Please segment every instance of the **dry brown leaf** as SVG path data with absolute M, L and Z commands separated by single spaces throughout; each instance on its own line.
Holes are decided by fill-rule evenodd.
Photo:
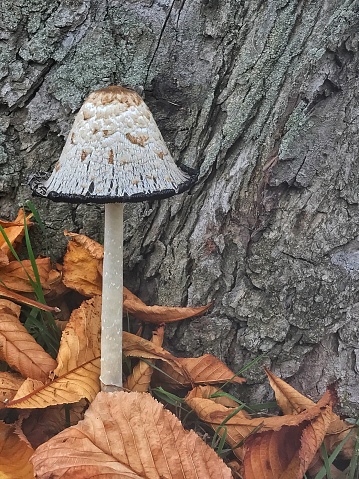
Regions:
M 30 443 L 33 448 L 36 448 L 63 430 L 70 426 L 78 423 L 78 421 L 83 419 L 84 413 L 88 406 L 88 402 L 85 400 L 81 400 L 80 402 L 73 404 L 50 406 L 44 409 L 34 409 L 25 413 L 25 417 L 21 416 L 18 422 L 18 426 L 22 431 L 26 438 Z
M 185 375 L 176 373 L 172 368 L 170 364 L 164 364 L 162 368 L 161 368 L 164 374 L 159 373 L 156 377 L 160 378 L 161 382 L 167 386 L 174 388 L 181 387 L 190 387 L 191 385 L 216 384 L 224 383 L 228 382 L 241 384 L 245 382 L 244 378 L 237 376 L 221 361 L 216 357 L 210 354 L 206 354 L 198 358 L 177 358 L 177 363 L 181 365 L 186 374 Z
M 24 211 L 22 207 L 18 213 L 16 219 L 12 222 L 0 220 L 0 224 L 4 229 L 7 237 L 15 250 L 17 246 L 21 242 L 24 236 L 24 226 L 25 220 Z M 0 232 L 0 249 L 11 259 L 11 254 L 10 249 L 2 234 Z M 31 227 L 33 223 L 30 220 L 33 215 L 31 213 L 26 216 L 26 223 L 28 227 Z
M 241 460 L 243 457 L 243 448 L 237 446 L 255 432 L 273 431 L 277 431 L 286 426 L 295 427 L 304 421 L 310 421 L 321 414 L 322 409 L 318 406 L 314 406 L 307 411 L 302 412 L 300 415 L 289 415 L 277 417 L 251 418 L 243 411 L 239 411 L 232 417 L 228 419 L 231 414 L 235 413 L 236 408 L 228 408 L 220 404 L 216 404 L 212 399 L 201 398 L 201 392 L 198 386 L 186 396 L 185 401 L 195 412 L 200 419 L 208 423 L 215 430 L 221 425 L 225 423 L 226 439 L 228 443 L 234 450 L 235 455 Z M 224 427 L 218 432 L 221 436 L 224 432 Z
M 77 291 L 88 298 L 102 293 L 102 270 L 103 246 L 87 237 L 83 235 L 65 232 L 65 235 L 71 237 L 72 241 L 68 242 L 67 252 L 64 259 L 63 274 L 63 281 L 66 286 Z M 123 288 L 123 305 L 124 311 L 143 321 L 155 324 L 167 323 L 185 319 L 204 314 L 210 308 L 211 304 L 201 307 L 184 307 L 148 306 L 127 289 Z
M 4 407 L 6 402 L 13 398 L 23 382 L 24 382 L 24 378 L 20 375 L 16 373 L 12 372 L 0 372 L 0 408 Z
M 36 307 L 37 308 L 44 311 L 53 312 L 60 312 L 59 308 L 46 305 L 43 304 L 14 292 L 0 285 L 0 297 L 4 297 L 11 300 L 21 303 Z
M 79 308 L 73 311 L 65 329 L 62 334 L 57 360 L 58 366 L 54 372 L 55 376 L 59 376 L 63 375 L 88 361 L 100 356 L 101 355 L 100 346 L 101 322 L 101 297 L 98 296 L 83 302 Z
M 90 238 L 82 234 L 72 233 L 65 230 L 64 235 L 71 238 L 74 242 L 86 249 L 92 258 L 102 260 L 104 256 L 104 250 L 102 245 Z
M 1 249 L 0 250 L 0 267 L 1 267 L 5 266 L 9 264 L 9 258 L 7 254 Z
M 313 401 L 301 394 L 294 388 L 267 369 L 266 372 L 272 388 L 275 394 L 277 402 L 284 414 L 294 414 L 299 413 L 315 405 Z M 331 420 L 324 442 L 328 452 L 331 453 L 335 448 L 347 435 L 353 428 L 355 427 L 342 419 L 332 411 Z M 357 432 L 357 428 L 355 428 L 356 431 L 351 434 L 351 436 L 341 450 L 341 456 L 348 459 L 352 458 Z M 317 403 L 319 405 L 323 403 L 323 399 Z M 330 390 L 326 393 L 330 396 Z M 328 400 L 324 397 L 324 403 Z
M 216 393 L 220 393 L 223 391 L 218 388 L 214 386 L 206 385 L 208 386 L 198 386 L 193 389 L 189 394 L 192 399 L 196 397 L 198 398 L 211 399 L 214 403 L 223 405 L 228 408 L 232 408 L 234 409 L 238 407 L 240 403 L 237 402 L 232 399 L 224 394 L 225 395 L 219 395 Z M 250 415 L 243 410 L 242 411 L 242 415 L 246 417 L 250 418 Z M 215 394 L 215 397 L 210 397 Z
M 134 367 L 131 373 L 127 378 L 124 384 L 124 388 L 132 391 L 143 392 L 147 392 L 149 388 L 153 371 L 151 360 L 146 362 L 140 360 L 138 364 Z M 164 336 L 164 326 L 160 326 L 157 330 L 153 331 L 152 338 L 151 342 L 157 346 L 161 347 L 163 342 Z
M 43 408 L 55 405 L 78 402 L 83 398 L 88 399 L 91 403 L 100 389 L 100 382 L 99 378 L 100 372 L 100 358 L 95 358 L 62 376 L 55 379 L 47 385 L 43 385 L 36 381 L 30 380 L 25 381 L 12 401 L 7 402 L 7 408 L 26 408 L 30 409 L 37 408 Z
M 321 408 L 317 406 L 312 406 L 309 418 L 308 413 L 304 412 L 294 416 L 288 416 L 293 418 L 300 419 L 297 424 L 288 425 L 284 424 L 278 429 L 260 432 L 248 438 L 245 443 L 244 463 L 245 479 L 302 479 L 309 466 L 321 445 L 330 422 L 331 410 L 329 406 Z M 284 420 L 287 416 L 283 416 Z
M 25 442 L 20 439 L 18 435 L 14 431 L 14 426 L 6 424 L 0 421 L 0 479 L 34 479 L 33 465 L 30 462 L 30 458 L 34 452 L 32 448 L 28 446 Z
M 14 369 L 20 372 L 22 376 L 40 380 L 44 383 L 48 378 L 50 373 L 57 365 L 56 361 L 47 353 L 43 349 L 28 332 L 19 320 L 20 311 L 20 307 L 13 302 L 0 298 L 0 359 L 4 360 Z
M 69 428 L 38 448 L 32 458 L 37 479 L 86 479 L 90 477 L 100 477 L 143 479 L 157 479 L 161 478 L 176 479 L 232 479 L 231 471 L 208 445 L 204 443 L 193 431 L 185 431 L 179 420 L 149 395 L 133 392 L 127 393 L 122 391 L 114 393 L 100 393 L 85 414 L 85 419 L 76 426 Z
M 64 258 L 63 273 L 63 281 L 66 286 L 77 291 L 86 297 L 91 297 L 97 295 L 101 295 L 102 291 L 102 275 L 100 271 L 102 271 L 102 259 L 94 258 L 87 248 L 85 248 L 84 245 L 73 240 L 68 243 L 67 247 L 67 251 Z M 103 247 L 97 243 L 100 248 Z M 88 238 L 89 241 L 94 242 Z
M 33 293 L 34 291 L 28 276 L 35 282 L 35 277 L 30 260 L 24 260 L 20 263 L 17 261 L 12 261 L 6 266 L 0 267 L 0 282 L 6 287 L 14 291 L 27 292 Z M 44 289 L 50 289 L 50 285 L 48 283 L 48 278 L 52 268 L 50 258 L 38 258 L 36 261 L 41 283 Z
M 182 368 L 177 361 L 177 358 L 170 353 L 166 350 L 150 341 L 135 335 L 127 332 L 123 332 L 123 354 L 130 357 L 134 357 L 148 359 L 159 359 L 163 361 L 167 362 L 171 364 L 173 369 L 182 375 L 185 375 L 186 373 Z
M 156 324 L 168 323 L 198 316 L 204 314 L 212 305 L 212 303 L 202 307 L 172 307 L 153 305 L 155 306 L 148 306 L 135 295 L 126 288 L 124 288 L 124 304 L 123 302 L 124 311 L 132 315 L 136 318 L 149 323 Z

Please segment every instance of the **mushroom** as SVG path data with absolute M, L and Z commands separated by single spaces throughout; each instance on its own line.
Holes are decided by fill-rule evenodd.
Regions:
M 183 166 L 178 168 L 167 148 L 162 136 L 150 111 L 142 99 L 136 92 L 120 86 L 110 86 L 94 92 L 87 98 L 77 115 L 62 152 L 52 174 L 41 173 L 30 176 L 29 183 L 34 195 L 44 197 L 57 202 L 82 203 L 105 203 L 105 215 L 101 347 L 101 390 L 112 391 L 122 387 L 122 319 L 123 295 L 123 203 L 165 198 L 183 192 L 191 187 L 198 177 L 194 170 Z

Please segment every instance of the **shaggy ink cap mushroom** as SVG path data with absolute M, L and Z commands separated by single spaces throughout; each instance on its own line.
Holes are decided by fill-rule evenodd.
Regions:
M 166 198 L 183 192 L 191 187 L 197 179 L 197 172 L 185 166 L 177 167 L 166 145 L 154 119 L 146 104 L 136 92 L 119 86 L 111 86 L 96 91 L 89 95 L 77 115 L 60 157 L 51 176 L 43 173 L 32 175 L 29 182 L 34 194 L 58 202 L 81 203 L 99 203 L 136 202 L 152 199 Z
M 62 153 L 51 175 L 40 173 L 31 177 L 29 183 L 35 195 L 48 198 L 54 201 L 76 203 L 105 203 L 104 259 L 103 266 L 101 329 L 101 387 L 103 391 L 114 391 L 122 388 L 122 320 L 123 296 L 123 203 L 169 197 L 187 190 L 196 181 L 197 175 L 194 171 L 186 167 L 178 168 L 173 160 L 151 113 L 139 95 L 133 91 L 117 86 L 111 86 L 92 93 L 87 99 L 76 116 Z

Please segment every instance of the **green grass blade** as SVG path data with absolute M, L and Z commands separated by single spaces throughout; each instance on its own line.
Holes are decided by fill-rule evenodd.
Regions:
M 173 406 L 178 406 L 184 403 L 184 399 L 177 396 L 174 394 L 170 393 L 161 387 L 157 387 L 153 389 L 152 388 L 152 392 L 161 399 L 170 404 Z

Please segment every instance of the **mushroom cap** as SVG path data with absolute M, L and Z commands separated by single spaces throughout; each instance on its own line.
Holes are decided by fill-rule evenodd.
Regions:
M 134 91 L 118 86 L 111 86 L 91 93 L 77 114 L 60 157 L 52 174 L 40 173 L 33 175 L 29 180 L 29 184 L 33 191 L 34 195 L 48 198 L 54 201 L 77 203 L 94 203 L 135 202 L 172 196 L 190 188 L 197 178 L 197 172 L 184 166 L 178 168 L 168 150 L 151 112 L 140 96 Z

